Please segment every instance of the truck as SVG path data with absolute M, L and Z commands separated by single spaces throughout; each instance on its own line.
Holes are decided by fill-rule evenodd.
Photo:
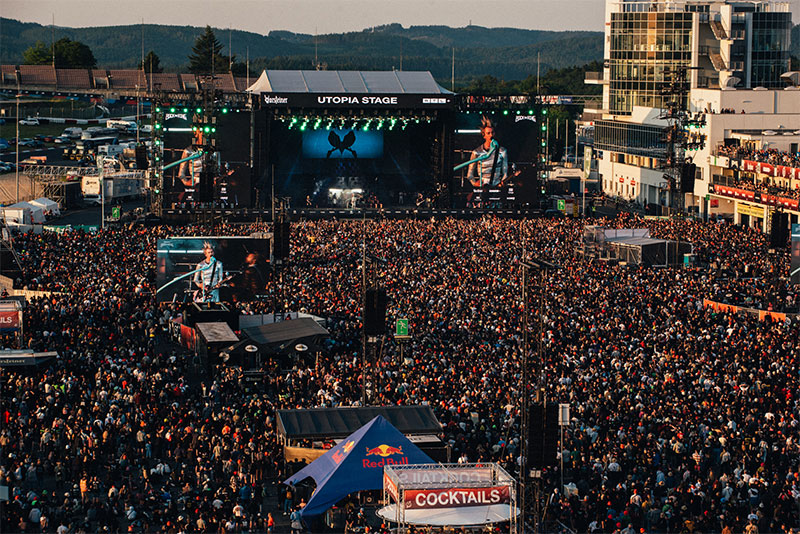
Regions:
M 105 194 L 104 200 L 107 205 L 118 201 L 131 200 L 140 196 L 142 192 L 142 183 L 139 179 L 116 177 L 108 177 L 103 179 Z M 84 176 L 81 181 L 83 198 L 85 204 L 94 205 L 101 205 L 103 199 L 100 194 L 100 176 Z
M 79 161 L 88 156 L 96 156 L 98 147 L 105 145 L 114 145 L 118 143 L 117 137 L 113 136 L 111 137 L 99 138 L 81 139 L 77 141 L 75 146 L 66 148 L 63 151 L 63 158 L 69 160 L 74 160 Z

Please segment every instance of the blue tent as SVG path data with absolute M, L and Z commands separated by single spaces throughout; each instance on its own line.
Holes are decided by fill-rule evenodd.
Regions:
M 304 518 L 320 515 L 349 494 L 358 491 L 383 489 L 383 465 L 396 465 L 434 463 L 431 459 L 383 417 L 378 415 L 365 425 L 343 440 L 335 447 L 285 481 L 284 484 L 295 484 L 309 477 L 316 481 L 316 489 L 301 513 Z

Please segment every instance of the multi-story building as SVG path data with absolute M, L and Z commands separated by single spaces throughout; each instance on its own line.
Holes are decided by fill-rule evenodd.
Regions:
M 607 0 L 604 73 L 587 76 L 587 83 L 599 83 L 604 86 L 601 119 L 595 119 L 595 148 L 598 154 L 598 170 L 605 194 L 643 203 L 669 205 L 675 198 L 676 184 L 665 175 L 665 164 L 671 152 L 665 138 L 666 108 L 675 104 L 706 124 L 690 132 L 697 139 L 705 137 L 704 149 L 686 153 L 699 167 L 695 191 L 686 197 L 684 205 L 701 213 L 712 211 L 709 195 L 713 194 L 711 158 L 720 144 L 734 145 L 746 133 L 780 130 L 781 135 L 747 140 L 760 149 L 780 147 L 788 151 L 792 149 L 792 138 L 800 128 L 800 93 L 793 90 L 782 76 L 790 69 L 789 39 L 792 22 L 788 3 L 763 0 L 685 0 L 646 2 Z

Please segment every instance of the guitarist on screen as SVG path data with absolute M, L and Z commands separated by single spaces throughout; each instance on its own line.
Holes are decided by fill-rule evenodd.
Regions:
M 494 138 L 494 125 L 488 117 L 482 116 L 480 129 L 484 142 L 472 151 L 470 160 L 478 160 L 469 165 L 467 176 L 474 187 L 482 187 L 486 186 L 501 187 L 508 178 L 508 159 L 506 149 L 498 145 L 496 150 L 492 151 L 492 142 Z
M 219 288 L 224 280 L 224 272 L 222 263 L 214 257 L 215 252 L 212 245 L 208 240 L 203 243 L 204 258 L 196 267 L 196 271 L 194 275 L 193 281 L 197 288 L 195 299 L 196 302 L 219 302 Z
M 508 157 L 506 149 L 500 146 L 494 139 L 495 132 L 493 122 L 487 117 L 482 115 L 480 129 L 484 142 L 472 151 L 466 177 L 474 188 L 481 188 L 480 196 L 474 192 L 468 199 L 468 203 L 475 207 L 499 207 L 497 206 L 488 206 L 489 190 L 502 188 L 508 185 L 509 176 L 508 171 Z

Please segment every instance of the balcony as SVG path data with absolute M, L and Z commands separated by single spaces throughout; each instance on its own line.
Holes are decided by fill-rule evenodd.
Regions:
M 608 85 L 608 80 L 604 79 L 604 72 L 585 72 L 585 78 L 584 83 L 587 85 Z

